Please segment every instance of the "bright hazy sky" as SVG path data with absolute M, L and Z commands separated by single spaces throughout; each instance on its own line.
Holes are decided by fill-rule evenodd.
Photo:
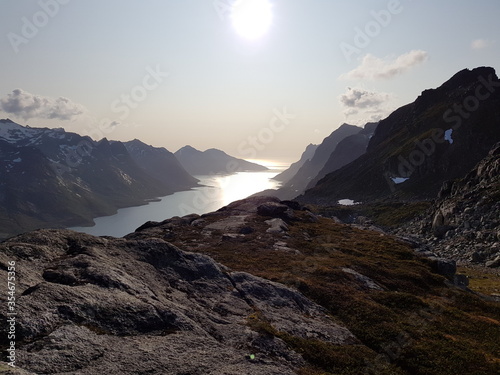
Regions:
M 187 144 L 202 150 L 215 147 L 242 158 L 284 158 L 292 161 L 298 158 L 308 143 L 318 143 L 344 122 L 359 124 L 386 116 L 392 110 L 413 100 L 425 89 L 438 86 L 461 69 L 482 66 L 500 67 L 500 0 L 369 0 L 349 1 L 319 0 L 239 0 L 231 11 L 231 0 L 0 0 L 0 114 L 24 125 L 57 127 L 98 138 L 125 140 L 138 138 L 149 144 L 165 147 L 173 152 Z

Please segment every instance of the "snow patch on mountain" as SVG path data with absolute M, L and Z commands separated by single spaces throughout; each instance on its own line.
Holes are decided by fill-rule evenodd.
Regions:
M 451 129 L 446 130 L 444 135 L 444 139 L 450 143 L 451 144 L 453 144 L 454 140 L 452 138 L 453 129 L 449 128 Z

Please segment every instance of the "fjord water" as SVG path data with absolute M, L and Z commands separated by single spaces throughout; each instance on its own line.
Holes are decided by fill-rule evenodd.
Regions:
M 270 163 L 266 165 L 270 170 L 262 172 L 240 172 L 230 175 L 194 176 L 200 180 L 200 186 L 188 191 L 179 192 L 163 197 L 158 201 L 150 202 L 146 205 L 119 209 L 115 215 L 101 217 L 94 219 L 95 225 L 91 227 L 76 227 L 68 228 L 76 231 L 99 236 L 105 235 L 109 236 L 120 237 L 132 232 L 147 221 L 160 221 L 176 216 L 182 216 L 193 213 L 202 214 L 214 211 L 236 200 L 245 198 L 255 193 L 268 189 L 275 189 L 279 187 L 279 182 L 271 179 L 285 169 L 289 165 L 281 163 Z

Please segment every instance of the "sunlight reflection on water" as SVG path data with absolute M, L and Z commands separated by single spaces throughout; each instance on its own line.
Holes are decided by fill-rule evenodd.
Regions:
M 91 227 L 76 227 L 68 228 L 77 231 L 99 236 L 106 235 L 120 237 L 132 232 L 147 221 L 156 221 L 160 222 L 174 216 L 183 216 L 190 213 L 202 214 L 214 211 L 236 200 L 242 199 L 266 189 L 277 189 L 280 183 L 271 179 L 289 166 L 282 163 L 272 163 L 268 162 L 266 166 L 271 169 L 263 172 L 240 172 L 226 176 L 221 175 L 203 176 L 194 176 L 200 180 L 201 186 L 188 191 L 179 192 L 163 197 L 157 202 L 152 202 L 142 206 L 119 209 L 117 214 L 94 219 L 95 225 Z M 263 161 L 259 161 L 260 165 L 264 165 Z

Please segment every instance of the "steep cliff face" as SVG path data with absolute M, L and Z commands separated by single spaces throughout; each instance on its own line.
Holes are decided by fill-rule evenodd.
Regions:
M 333 172 L 339 169 L 355 160 L 365 153 L 366 153 L 369 142 L 373 135 L 379 123 L 367 123 L 359 133 L 351 135 L 340 141 L 333 151 L 330 155 L 323 168 L 319 172 L 316 177 L 311 180 L 306 188 L 313 188 L 318 182 L 320 180 L 328 174 Z
M 289 190 L 294 192 L 295 196 L 300 194 L 305 190 L 308 185 L 317 175 L 325 165 L 331 154 L 335 149 L 339 143 L 347 137 L 360 132 L 363 128 L 347 124 L 342 124 L 339 128 L 335 130 L 327 137 L 323 141 L 316 149 L 312 158 L 304 163 L 295 175 L 287 182 L 283 185 L 283 190 Z
M 367 153 L 344 167 L 326 176 L 300 199 L 305 202 L 332 203 L 339 199 L 348 198 L 359 201 L 365 201 L 388 197 L 410 199 L 431 199 L 436 196 L 444 181 L 462 177 L 477 163 L 486 156 L 494 143 L 500 140 L 500 82 L 493 68 L 482 68 L 460 71 L 439 88 L 425 91 L 412 103 L 398 109 L 387 118 L 381 121 L 369 143 Z
M 478 263 L 492 267 L 500 267 L 500 143 L 496 143 L 485 158 L 477 164 L 464 178 L 444 183 L 439 193 L 439 197 L 428 212 L 421 218 L 400 229 L 399 232 L 412 232 L 422 236 L 432 245 L 436 252 L 459 261 Z

